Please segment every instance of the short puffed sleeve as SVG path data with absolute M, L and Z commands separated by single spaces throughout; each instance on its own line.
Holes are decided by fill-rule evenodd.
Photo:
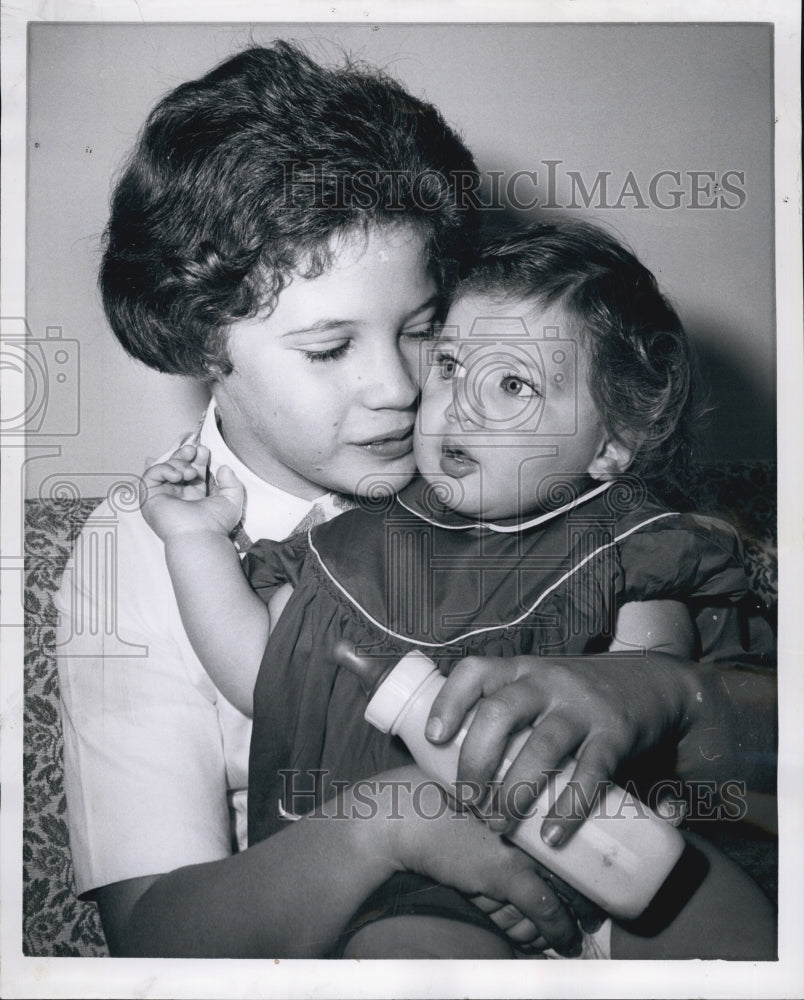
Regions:
M 309 550 L 308 535 L 304 533 L 295 536 L 288 540 L 279 542 L 266 539 L 259 540 L 250 547 L 242 561 L 243 568 L 251 586 L 257 594 L 267 605 L 274 593 L 282 586 L 286 584 L 297 586 L 304 562 Z
M 622 598 L 624 602 L 667 599 L 684 600 L 714 600 L 719 603 L 735 603 L 749 591 L 744 567 L 742 545 L 736 530 L 724 521 L 699 514 L 670 514 L 632 532 L 619 543 L 618 550 L 622 580 Z

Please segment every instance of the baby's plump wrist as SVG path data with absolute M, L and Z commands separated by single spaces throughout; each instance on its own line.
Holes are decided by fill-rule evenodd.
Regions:
M 193 527 L 176 525 L 161 533 L 161 537 L 166 547 L 175 545 L 198 544 L 210 544 L 219 539 L 229 539 L 229 533 L 224 526 Z

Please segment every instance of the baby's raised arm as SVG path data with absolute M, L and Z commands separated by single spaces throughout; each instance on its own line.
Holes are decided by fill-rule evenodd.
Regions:
M 146 522 L 164 542 L 166 559 L 184 628 L 195 651 L 215 685 L 230 702 L 247 716 L 252 714 L 254 684 L 270 630 L 269 610 L 250 587 L 229 534 L 240 520 L 244 495 L 242 484 L 227 466 L 220 467 L 212 490 L 208 489 L 209 450 L 201 445 L 185 444 L 174 452 L 170 458 L 149 468 L 142 479 L 141 508 Z

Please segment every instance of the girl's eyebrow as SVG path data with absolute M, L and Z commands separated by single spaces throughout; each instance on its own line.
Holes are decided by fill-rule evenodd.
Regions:
M 320 333 L 356 325 L 355 321 L 346 319 L 327 318 L 323 318 L 309 325 L 287 331 L 281 335 L 281 339 L 288 337 L 309 333 Z
M 282 334 L 280 339 L 311 333 L 318 334 L 332 331 L 351 326 L 361 325 L 354 319 L 336 318 L 323 318 L 313 323 L 287 331 Z M 437 308 L 440 302 L 440 298 L 436 293 L 401 319 L 403 326 L 422 313 Z

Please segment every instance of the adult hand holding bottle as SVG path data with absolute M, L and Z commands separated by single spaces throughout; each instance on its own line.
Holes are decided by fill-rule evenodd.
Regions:
M 578 760 L 573 786 L 557 798 L 542 828 L 542 838 L 553 847 L 568 840 L 585 820 L 594 804 L 596 792 L 629 760 L 654 749 L 667 748 L 674 754 L 680 778 L 718 781 L 739 778 L 761 791 L 773 778 L 764 762 L 773 759 L 776 729 L 776 689 L 774 672 L 726 663 L 700 663 L 648 649 L 640 656 L 618 651 L 605 655 L 552 658 L 523 655 L 509 658 L 468 657 L 457 664 L 433 703 L 426 732 L 430 741 L 445 744 L 458 732 L 469 709 L 477 708 L 461 747 L 457 779 L 484 787 L 496 771 L 512 734 L 530 725 L 534 728 L 505 775 L 500 797 L 502 815 L 491 823 L 499 829 L 510 828 L 516 814 L 525 814 L 546 783 L 546 775 L 570 755 Z

